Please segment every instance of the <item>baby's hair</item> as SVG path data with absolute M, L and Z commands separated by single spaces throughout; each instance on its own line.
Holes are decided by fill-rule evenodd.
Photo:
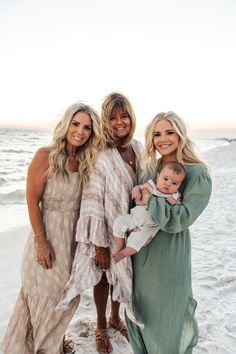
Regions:
M 174 161 L 171 161 L 167 163 L 162 166 L 162 168 L 168 167 L 170 169 L 175 173 L 178 175 L 183 174 L 183 175 L 185 179 L 186 173 L 185 169 L 183 165 L 179 163 Z

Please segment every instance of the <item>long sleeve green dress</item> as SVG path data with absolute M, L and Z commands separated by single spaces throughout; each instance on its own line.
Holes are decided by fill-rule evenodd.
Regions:
M 198 329 L 194 315 L 196 303 L 192 295 L 191 274 L 191 245 L 189 228 L 207 206 L 211 192 L 211 178 L 202 164 L 186 166 L 186 177 L 182 187 L 182 205 L 170 206 L 163 197 L 151 196 L 148 202 L 149 213 L 161 229 L 151 242 L 132 257 L 133 271 L 133 304 L 135 317 L 146 326 L 142 330 L 126 317 L 130 341 L 135 354 L 191 354 L 193 347 L 197 344 L 198 336 Z

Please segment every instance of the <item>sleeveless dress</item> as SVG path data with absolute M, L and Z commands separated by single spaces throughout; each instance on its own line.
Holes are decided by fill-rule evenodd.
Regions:
M 71 319 L 79 303 L 79 296 L 74 299 L 65 311 L 55 311 L 55 308 L 60 299 L 64 287 L 69 279 L 76 246 L 75 239 L 76 226 L 79 214 L 79 210 L 81 194 L 78 188 L 78 179 L 79 177 L 77 172 L 69 172 L 68 180 L 60 178 L 49 178 L 46 185 L 42 198 L 41 205 L 42 215 L 47 237 L 54 249 L 56 260 L 51 269 L 46 270 L 39 265 L 36 260 L 33 231 L 30 232 L 23 254 L 21 271 L 22 285 L 18 298 L 1 347 L 2 352 L 8 354 L 59 354 L 63 353 L 62 344 L 64 335 Z

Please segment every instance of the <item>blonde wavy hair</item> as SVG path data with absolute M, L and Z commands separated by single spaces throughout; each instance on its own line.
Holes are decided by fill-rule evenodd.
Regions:
M 67 133 L 72 119 L 76 113 L 81 112 L 87 113 L 90 117 L 92 122 L 92 134 L 85 144 L 77 148 L 76 155 L 76 161 L 78 162 L 79 182 L 79 188 L 88 182 L 90 174 L 92 173 L 94 166 L 99 154 L 103 147 L 103 141 L 101 137 L 101 131 L 99 115 L 92 107 L 82 102 L 76 102 L 70 106 L 69 106 L 60 120 L 55 127 L 52 144 L 49 147 L 49 167 L 46 173 L 46 177 L 60 176 L 64 178 L 68 178 L 68 172 L 66 168 L 66 162 L 68 157 L 67 148 Z
M 126 146 L 131 142 L 136 126 L 136 118 L 131 104 L 128 98 L 122 94 L 118 92 L 112 92 L 104 98 L 102 105 L 101 114 L 101 124 L 103 135 L 104 140 L 107 148 L 117 147 L 121 145 Z M 118 110 L 124 111 L 122 112 L 127 113 L 131 121 L 131 130 L 128 136 L 121 140 L 115 137 L 111 125 L 111 117 L 115 115 Z
M 157 165 L 157 161 L 158 153 L 161 158 L 161 156 L 156 149 L 153 142 L 154 136 L 155 127 L 158 121 L 165 119 L 170 122 L 172 126 L 174 131 L 179 137 L 179 141 L 176 153 L 177 162 L 182 165 L 203 164 L 208 171 L 207 165 L 200 159 L 196 152 L 194 144 L 191 140 L 187 135 L 187 128 L 184 122 L 178 115 L 171 111 L 168 112 L 162 112 L 156 115 L 152 120 L 147 126 L 145 132 L 145 146 L 142 157 L 141 164 L 142 167 L 147 174 L 151 176 L 155 173 Z

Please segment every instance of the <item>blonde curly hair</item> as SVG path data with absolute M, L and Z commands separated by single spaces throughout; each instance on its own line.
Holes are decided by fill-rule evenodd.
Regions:
M 155 173 L 157 165 L 157 160 L 158 154 L 160 158 L 161 156 L 156 149 L 153 142 L 155 126 L 159 121 L 164 119 L 170 122 L 172 126 L 174 131 L 179 137 L 179 141 L 176 153 L 176 158 L 178 163 L 182 165 L 203 164 L 208 171 L 207 165 L 200 159 L 196 152 L 194 144 L 191 140 L 187 135 L 187 130 L 186 125 L 182 119 L 178 115 L 171 111 L 168 112 L 162 112 L 156 115 L 147 126 L 145 132 L 145 146 L 142 157 L 141 164 L 144 171 L 150 175 L 152 175 Z
M 66 163 L 68 158 L 67 147 L 67 133 L 72 119 L 76 113 L 81 112 L 87 113 L 91 119 L 92 123 L 92 134 L 85 144 L 77 148 L 76 155 L 76 161 L 78 162 L 79 182 L 79 187 L 83 186 L 87 183 L 92 172 L 100 151 L 103 149 L 103 141 L 101 133 L 100 121 L 98 113 L 90 106 L 80 101 L 69 106 L 60 120 L 55 127 L 52 144 L 49 147 L 49 167 L 46 173 L 46 177 L 61 176 L 64 178 L 68 178 L 68 172 L 66 168 Z
M 128 98 L 122 94 L 118 92 L 112 92 L 104 98 L 102 105 L 101 116 L 101 124 L 105 142 L 107 148 L 122 146 L 127 146 L 131 142 L 136 126 L 136 118 L 131 104 Z M 128 136 L 121 140 L 115 137 L 113 133 L 110 120 L 112 116 L 116 114 L 118 110 L 121 110 L 128 114 L 131 121 L 131 130 Z

